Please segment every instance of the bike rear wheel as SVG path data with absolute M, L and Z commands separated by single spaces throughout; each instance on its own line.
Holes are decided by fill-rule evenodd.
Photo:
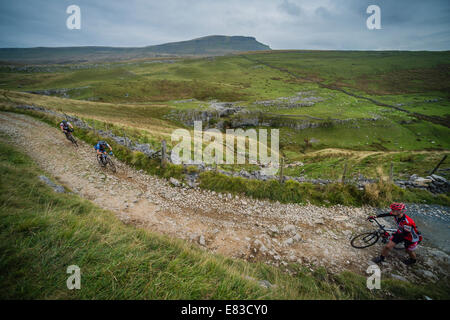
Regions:
M 360 249 L 365 248 L 366 248 L 373 245 L 377 242 L 379 238 L 379 234 L 376 232 L 368 232 L 355 236 L 351 241 L 351 243 L 352 247 Z

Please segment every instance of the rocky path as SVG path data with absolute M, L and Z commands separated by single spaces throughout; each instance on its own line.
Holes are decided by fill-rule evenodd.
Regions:
M 81 196 L 92 201 L 102 207 L 115 212 L 122 221 L 157 232 L 194 242 L 207 250 L 251 261 L 262 261 L 282 267 L 291 262 L 298 262 L 311 267 L 324 266 L 333 272 L 351 270 L 363 274 L 369 265 L 369 261 L 381 248 L 380 243 L 366 250 L 358 250 L 351 247 L 349 241 L 352 236 L 372 228 L 364 218 L 375 211 L 371 208 L 354 208 L 339 206 L 328 208 L 310 205 L 284 204 L 235 196 L 197 189 L 174 187 L 164 180 L 144 174 L 114 159 L 118 170 L 115 174 L 98 166 L 93 147 L 80 141 L 76 149 L 59 130 L 25 115 L 1 112 L 0 117 L 0 131 L 10 136 L 14 142 L 29 154 L 39 165 L 59 182 Z M 398 259 L 405 254 L 396 251 L 382 269 L 383 273 L 392 274 L 414 281 L 424 277 L 433 281 L 448 274 L 448 255 L 436 249 L 421 246 L 418 253 L 421 257 L 417 266 L 405 267 Z

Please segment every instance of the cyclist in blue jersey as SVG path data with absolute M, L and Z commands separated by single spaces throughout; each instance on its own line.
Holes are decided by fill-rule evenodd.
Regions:
M 97 155 L 98 158 L 100 158 L 103 165 L 104 167 L 106 164 L 104 158 L 107 153 L 106 148 L 109 148 L 110 152 L 109 154 L 112 155 L 112 149 L 110 145 L 107 142 L 103 141 L 98 141 L 94 148 L 95 148 Z

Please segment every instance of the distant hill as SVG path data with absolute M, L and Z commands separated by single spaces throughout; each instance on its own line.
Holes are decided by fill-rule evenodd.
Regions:
M 94 61 L 106 61 L 171 56 L 202 55 L 221 55 L 238 52 L 265 50 L 271 50 L 270 47 L 257 41 L 254 37 L 213 35 L 186 41 L 168 43 L 164 44 L 144 47 L 102 47 L 96 46 L 74 47 L 47 47 L 25 48 L 0 48 L 0 61 L 28 63 L 68 63 Z
M 215 54 L 222 54 L 234 52 L 250 51 L 267 50 L 271 50 L 270 47 L 259 42 L 254 37 L 232 36 L 221 36 L 218 35 L 214 36 L 209 36 L 186 41 L 170 43 L 159 45 L 146 47 L 145 51 L 161 53 L 180 54 L 204 55 Z

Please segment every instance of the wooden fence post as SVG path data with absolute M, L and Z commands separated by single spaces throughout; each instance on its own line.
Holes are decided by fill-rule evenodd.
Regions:
M 165 168 L 166 162 L 166 141 L 164 140 L 162 140 L 161 147 L 161 167 L 164 168 Z
M 341 183 L 344 183 L 345 185 L 345 179 L 347 171 L 347 161 L 345 161 L 343 174 L 342 176 Z
M 444 156 L 434 169 L 433 169 L 429 175 L 431 176 L 431 175 L 435 173 L 440 166 L 445 160 L 447 157 L 447 155 L 444 155 Z
M 390 165 L 390 176 L 389 176 L 391 184 L 393 181 L 393 162 L 391 162 Z
M 283 171 L 284 163 L 284 157 L 281 157 L 280 166 L 279 181 L 281 183 L 285 182 L 284 181 Z
M 126 134 L 124 129 L 123 128 L 123 133 L 124 137 L 125 145 L 128 149 L 129 145 Z

